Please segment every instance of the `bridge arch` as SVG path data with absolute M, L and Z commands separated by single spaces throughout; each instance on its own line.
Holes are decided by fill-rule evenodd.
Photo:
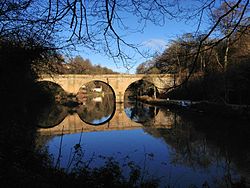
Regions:
M 80 86 L 79 90 L 82 89 L 80 88 L 84 86 L 88 87 L 89 84 L 93 82 L 95 84 L 100 85 L 101 84 L 102 85 L 108 86 L 106 87 L 109 88 L 112 93 L 112 95 L 113 93 L 115 97 L 115 91 L 113 87 L 111 87 L 113 86 L 109 84 L 109 83 L 102 80 L 100 80 L 94 79 L 96 80 L 92 80 L 84 83 L 84 84 Z M 101 83 L 99 84 L 96 83 L 99 82 Z
M 39 85 L 42 85 L 44 90 L 57 90 L 64 91 L 64 88 L 59 84 L 53 81 L 47 80 L 40 80 L 36 83 Z
M 127 88 L 125 91 L 125 98 L 130 97 L 134 97 L 132 98 L 142 95 L 147 95 L 151 97 L 155 97 L 155 98 L 159 95 L 159 91 L 153 82 L 147 80 L 141 79 L 131 83 Z

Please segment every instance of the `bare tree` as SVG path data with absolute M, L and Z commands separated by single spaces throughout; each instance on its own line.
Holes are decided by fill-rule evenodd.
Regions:
M 249 11 L 249 0 L 243 0 L 233 1 L 229 3 L 226 1 L 222 4 L 217 2 L 216 0 L 211 1 L 206 1 L 193 12 L 195 13 L 187 14 L 187 18 L 190 19 L 196 17 L 199 19 L 198 25 L 196 33 L 199 34 L 200 27 L 203 21 L 204 21 L 203 17 L 205 16 L 205 12 L 208 12 L 210 15 L 216 12 L 221 12 L 217 16 L 213 18 L 213 22 L 211 26 L 205 34 L 201 37 L 199 41 L 196 45 L 196 50 L 195 50 L 191 68 L 190 67 L 189 73 L 185 80 L 180 84 L 176 86 L 170 87 L 167 91 L 184 84 L 189 80 L 197 65 L 200 55 L 204 48 L 204 45 L 207 39 L 211 36 L 215 36 L 218 38 L 210 43 L 208 48 L 205 48 L 206 51 L 216 46 L 220 43 L 226 40 L 229 41 L 230 36 L 231 36 L 238 32 L 242 33 L 246 32 L 249 28 L 250 24 L 250 20 L 248 15 Z M 228 17 L 231 17 L 230 23 L 227 24 L 231 25 L 224 28 L 227 32 L 218 33 L 219 28 L 220 28 L 225 24 L 225 20 L 228 20 Z M 228 48 L 226 48 L 225 58 L 224 62 L 227 66 L 227 58 Z M 227 7 L 224 11 L 220 11 L 223 6 L 225 6 L 224 3 L 225 3 Z M 237 13 L 237 16 L 233 16 Z
M 136 32 L 142 32 L 149 22 L 159 25 L 165 25 L 169 19 L 178 19 L 197 20 L 197 34 L 201 29 L 202 24 L 210 18 L 208 16 L 220 7 L 222 1 L 213 0 L 191 1 L 187 4 L 187 2 L 179 0 L 170 0 L 166 1 L 160 0 L 99 0 L 88 1 L 86 0 L 46 0 L 42 1 L 34 0 L 5 0 L 0 2 L 0 35 L 2 36 L 10 32 L 14 34 L 18 37 L 22 36 L 45 38 L 47 42 L 52 40 L 59 45 L 83 45 L 83 47 L 100 52 L 104 52 L 109 56 L 113 58 L 116 62 L 121 61 L 125 67 L 132 67 L 127 61 L 132 60 L 136 53 L 143 55 L 138 45 L 127 40 L 127 35 Z M 208 30 L 197 46 L 197 55 L 193 59 L 194 68 L 196 63 L 204 42 L 209 36 L 214 35 L 222 24 L 226 17 L 236 11 L 240 13 L 233 19 L 234 24 L 228 33 L 224 36 L 220 36 L 214 45 L 227 38 L 231 35 L 239 28 L 249 28 L 249 19 L 246 12 L 249 11 L 249 0 L 239 0 L 231 2 L 223 1 L 228 5 L 228 9 L 218 16 L 212 26 Z

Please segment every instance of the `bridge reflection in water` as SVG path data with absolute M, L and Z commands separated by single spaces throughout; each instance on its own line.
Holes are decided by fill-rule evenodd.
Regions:
M 48 126 L 50 128 L 39 128 L 38 131 L 41 135 L 51 135 L 68 134 L 82 132 L 102 131 L 117 130 L 128 130 L 132 129 L 141 128 L 148 125 L 152 127 L 159 128 L 167 128 L 167 129 L 171 128 L 176 120 L 176 116 L 172 113 L 166 114 L 166 112 L 161 111 L 157 111 L 156 107 L 152 107 L 153 109 L 153 113 L 150 118 L 145 120 L 145 122 L 142 120 L 138 120 L 136 123 L 131 115 L 131 114 L 126 113 L 126 108 L 124 111 L 124 104 L 116 104 L 116 108 L 112 119 L 105 123 L 97 126 L 94 126 L 82 121 L 77 112 L 70 114 L 65 114 L 65 110 L 61 110 L 64 112 L 65 118 L 57 125 L 54 124 L 54 128 L 52 125 Z M 144 113 L 144 117 L 147 117 Z M 144 125 L 140 124 L 143 123 Z

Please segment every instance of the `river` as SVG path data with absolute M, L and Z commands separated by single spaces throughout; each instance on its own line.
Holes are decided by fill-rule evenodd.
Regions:
M 155 177 L 159 178 L 160 183 L 160 187 L 231 187 L 239 185 L 250 185 L 250 167 L 249 158 L 250 152 L 247 144 L 249 136 L 249 132 L 247 122 L 230 119 L 227 120 L 214 117 L 207 117 L 202 114 L 190 113 L 187 111 L 166 109 L 148 105 L 137 102 L 126 102 L 123 104 L 115 104 L 110 97 L 105 95 L 87 99 L 85 103 L 73 109 L 69 109 L 63 106 L 55 106 L 44 111 L 39 122 L 38 136 L 36 140 L 37 148 L 48 153 L 51 157 L 54 166 L 58 168 L 62 168 L 68 171 L 72 171 L 82 165 L 87 165 L 91 168 L 100 167 L 104 165 L 106 160 L 111 158 L 117 162 L 121 167 L 126 177 L 129 173 L 129 164 L 136 165 L 141 170 L 141 174 L 144 179 Z

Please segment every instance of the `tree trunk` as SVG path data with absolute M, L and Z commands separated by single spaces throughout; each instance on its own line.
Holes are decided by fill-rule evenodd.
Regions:
M 229 99 L 228 92 L 227 79 L 227 75 L 226 75 L 227 73 L 228 59 L 229 45 L 230 41 L 229 36 L 226 41 L 226 48 L 224 58 L 224 70 L 223 68 L 224 76 L 224 89 L 225 95 L 224 97 L 226 102 L 230 102 L 228 101 Z
M 226 48 L 224 58 L 224 72 L 226 72 L 228 64 L 228 59 L 229 45 L 230 41 L 229 36 L 226 41 Z

